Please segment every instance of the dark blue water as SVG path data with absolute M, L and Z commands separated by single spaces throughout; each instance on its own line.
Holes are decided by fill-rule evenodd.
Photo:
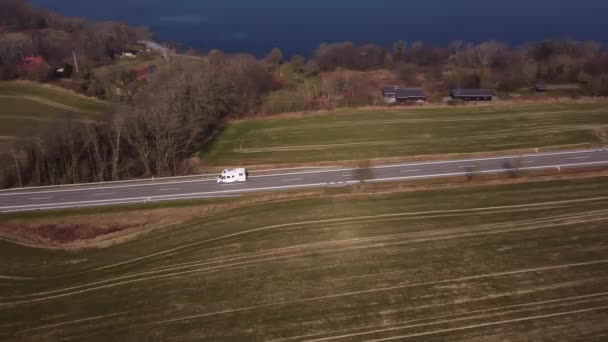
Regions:
M 169 0 L 32 0 L 37 4 L 66 14 L 97 19 L 125 21 L 132 24 L 150 26 L 158 39 L 176 42 L 183 48 L 191 47 L 201 50 L 216 48 L 229 52 L 248 52 L 261 56 L 277 45 L 287 55 L 298 53 L 308 55 L 319 43 L 349 40 L 358 43 L 370 42 L 388 46 L 400 39 L 411 42 L 419 40 L 444 45 L 455 39 L 474 42 L 493 39 L 516 44 L 548 38 L 570 38 L 608 43 L 608 0 Z

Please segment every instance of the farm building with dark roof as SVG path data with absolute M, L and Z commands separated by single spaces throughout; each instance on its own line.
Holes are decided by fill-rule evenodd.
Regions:
M 384 98 L 386 102 L 392 104 L 420 102 L 426 102 L 427 98 L 425 94 L 423 89 L 400 87 L 402 86 L 385 86 L 383 89 Z
M 456 99 L 467 101 L 490 101 L 494 100 L 495 96 L 495 91 L 490 89 L 453 89 L 451 92 L 451 98 Z

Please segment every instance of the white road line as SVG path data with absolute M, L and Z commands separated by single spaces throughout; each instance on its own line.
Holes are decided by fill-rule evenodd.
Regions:
M 303 180 L 303 178 L 296 178 L 294 179 L 289 179 L 281 180 L 284 182 L 299 181 Z
M 606 153 L 596 149 L 589 149 L 587 150 L 576 150 L 556 152 L 538 153 L 481 158 L 439 161 L 416 163 L 409 163 L 385 165 L 371 167 L 375 169 L 390 168 L 423 165 L 443 164 L 448 163 L 481 161 L 506 159 L 565 155 L 585 153 Z M 77 187 L 89 185 L 130 183 L 137 182 L 161 182 L 165 180 L 205 177 L 207 175 L 191 175 L 187 176 L 183 176 L 156 178 L 138 179 L 117 181 L 71 184 L 19 188 L 7 189 L 0 189 L 0 196 L 14 194 L 2 194 L 2 192 L 9 192 L 21 194 L 32 194 L 20 191 L 36 189 Z M 332 172 L 341 171 L 350 171 L 356 169 L 350 168 L 337 168 L 328 170 L 320 170 L 308 172 L 279 174 L 252 176 L 253 177 L 267 177 L 274 176 Z M 75 189 L 70 191 L 79 191 L 99 189 L 105 189 L 140 186 L 159 185 L 158 183 L 152 183 L 150 184 L 122 185 L 81 189 Z M 179 184 L 193 182 L 202 182 L 215 181 L 215 178 L 200 179 L 192 181 L 178 181 L 163 183 L 160 184 Z M 276 169 L 272 170 L 255 171 L 257 172 L 267 172 L 285 170 L 289 169 Z M 45 191 L 46 192 L 59 192 L 65 190 L 57 190 L 55 191 Z M 326 167 L 317 167 L 320 169 Z M 39 193 L 44 191 L 33 192 Z M 294 170 L 299 168 L 293 168 Z
M 310 184 L 288 185 L 260 188 L 240 189 L 194 193 L 177 195 L 167 195 L 147 197 L 140 197 L 105 200 L 85 201 L 61 203 L 30 205 L 16 205 L 0 207 L 0 211 L 15 210 L 19 209 L 23 210 L 30 209 L 48 209 L 53 207 L 66 206 L 82 206 L 82 204 L 90 203 L 92 205 L 98 205 L 110 202 L 118 203 L 131 200 L 134 201 L 142 201 L 176 199 L 182 198 L 188 196 L 194 197 L 213 196 L 221 196 L 231 193 L 246 193 L 256 191 L 278 190 L 283 189 L 313 187 L 317 187 L 327 185 L 327 183 L 314 183 Z M 552 165 L 517 168 L 521 170 L 548 169 L 581 166 L 604 165 L 608 165 L 608 161 L 603 161 Z M 462 171 L 457 173 L 452 173 L 434 174 L 414 176 L 385 178 L 375 179 L 369 180 L 374 182 L 428 178 L 463 175 Z M 478 171 L 478 173 L 499 173 L 507 171 L 512 171 L 515 169 L 499 169 L 493 170 Z M 348 181 L 347 184 L 354 183 L 358 183 L 355 181 Z
M 75 188 L 71 189 L 53 190 L 48 190 L 27 192 L 23 192 L 15 191 L 7 193 L 0 193 L 0 197 L 20 195 L 44 194 L 51 193 L 74 192 L 83 191 L 103 190 L 118 189 L 131 188 L 151 186 L 157 186 L 177 184 L 183 184 L 205 182 L 214 182 L 218 179 L 198 179 L 200 180 L 186 181 L 178 181 L 162 183 L 139 184 L 133 185 L 112 186 L 102 187 L 93 187 L 77 189 Z
M 51 197 L 39 197 L 35 198 L 29 198 L 29 200 L 47 200 L 53 198 Z
M 18 209 L 4 210 L 0 211 L 2 213 L 6 213 L 19 212 L 33 210 L 43 210 L 62 209 L 85 208 L 83 207 L 100 206 L 114 205 L 125 204 L 134 204 L 150 202 L 155 202 L 167 200 L 177 200 L 198 199 L 217 198 L 238 197 L 241 195 L 224 195 L 220 196 L 197 196 L 187 197 L 171 198 L 159 200 L 152 199 L 150 200 L 143 198 L 134 199 L 130 200 L 119 200 L 112 202 L 105 202 L 94 204 L 79 204 L 77 203 L 59 204 L 55 206 L 46 206 L 43 208 L 32 208 Z
M 170 191 L 181 190 L 181 188 L 165 188 L 161 189 L 158 189 L 158 191 Z
M 583 156 L 579 157 L 574 157 L 568 158 L 571 160 L 576 160 L 587 159 L 590 157 L 588 156 Z
M 135 201 L 152 201 L 172 199 L 186 199 L 204 197 L 216 197 L 219 193 L 225 198 L 224 194 L 242 193 L 260 191 L 285 189 L 323 186 L 328 183 L 311 183 L 313 184 L 289 185 L 259 188 L 239 189 L 205 192 L 183 194 L 175 195 L 165 195 L 147 196 L 128 198 L 122 198 L 102 200 L 97 200 L 57 203 L 33 205 L 19 205 L 0 207 L 0 211 L 3 211 L 7 209 L 25 208 L 35 208 L 46 209 L 46 207 L 86 204 L 99 204 L 116 202 Z M 350 182 L 357 183 L 357 182 L 350 181 Z
M 415 172 L 419 172 L 423 170 L 417 169 L 414 170 L 401 170 L 400 173 L 404 173 Z
M 193 198 L 221 196 L 231 194 L 246 193 L 250 192 L 300 188 L 325 186 L 329 183 L 311 183 L 309 184 L 288 185 L 269 187 L 213 191 L 175 195 L 169 195 L 149 196 L 130 198 L 122 198 L 103 200 L 84 201 L 30 205 L 16 205 L 0 207 L 0 211 L 13 211 L 17 209 L 25 210 L 40 209 L 48 209 L 60 207 L 75 206 L 83 206 L 88 203 L 92 205 L 111 204 L 123 203 L 126 201 L 154 201 Z M 603 161 L 542 166 L 528 167 L 524 167 L 516 169 L 501 169 L 478 171 L 478 173 L 499 173 L 516 170 L 524 170 L 553 169 L 557 167 L 563 168 L 581 166 L 608 165 L 608 161 Z M 464 175 L 463 171 L 454 173 L 446 173 L 423 175 L 383 178 L 368 180 L 374 182 L 390 181 L 427 178 L 432 178 Z M 351 184 L 358 183 L 357 181 L 347 181 L 346 184 Z
M 251 172 L 275 172 L 282 171 L 297 170 L 301 170 L 320 169 L 318 170 L 333 168 L 339 168 L 339 166 L 319 166 L 315 167 L 303 167 L 285 168 L 273 169 L 259 170 L 255 170 Z
M 600 164 L 608 165 L 608 160 L 604 161 L 581 163 L 577 163 L 557 165 L 538 166 L 530 167 L 514 168 L 510 168 L 490 170 L 484 170 L 476 171 L 476 173 L 499 173 L 511 171 L 533 170 L 563 168 L 579 166 L 585 166 L 602 165 Z M 368 181 L 375 182 L 387 181 L 404 180 L 410 179 L 433 178 L 441 177 L 456 176 L 462 175 L 465 173 L 459 172 L 454 173 L 450 173 L 436 174 L 415 176 L 395 177 L 375 179 L 371 179 Z
M 370 167 L 370 169 L 378 169 L 395 168 L 432 165 L 437 165 L 457 163 L 475 162 L 497 160 L 508 160 L 516 158 L 527 158 L 538 157 L 555 156 L 588 153 L 599 153 L 595 150 L 576 150 L 578 151 L 573 151 L 549 153 L 545 153 L 521 155 L 513 155 L 496 157 L 480 158 L 471 159 L 451 160 L 442 161 L 422 162 L 417 163 L 413 162 L 409 163 L 384 165 Z M 325 173 L 345 171 L 354 171 L 358 168 L 343 168 L 337 169 L 311 171 L 305 172 L 262 175 L 255 175 L 249 177 L 251 178 L 261 178 L 281 176 L 296 175 L 316 173 Z
M 458 167 L 464 169 L 467 168 L 474 168 L 477 166 L 471 165 L 466 165 L 462 166 L 460 166 Z
M 112 186 L 82 188 L 78 189 L 77 186 L 81 186 L 86 184 L 75 184 L 65 185 L 65 187 L 75 187 L 72 189 L 52 190 L 44 191 L 21 192 L 22 190 L 41 189 L 46 187 L 35 187 L 15 189 L 6 189 L 0 190 L 0 196 L 7 196 L 48 193 L 84 191 L 93 190 L 101 190 L 136 187 L 191 183 L 216 181 L 215 178 L 200 179 L 189 181 L 184 181 L 162 182 L 163 179 L 176 179 L 181 177 L 170 177 L 166 178 L 150 179 L 140 180 L 151 182 L 147 184 L 118 185 Z M 378 169 L 407 167 L 427 165 L 437 165 L 455 163 L 471 162 L 493 160 L 501 160 L 515 158 L 537 157 L 566 155 L 586 153 L 601 153 L 596 150 L 577 150 L 571 151 L 510 156 L 494 157 L 470 159 L 439 161 L 383 165 L 370 167 L 373 169 Z M 283 173 L 263 175 L 253 175 L 249 178 L 261 178 L 283 176 L 333 172 L 346 171 L 353 171 L 357 168 L 342 168 L 340 169 L 319 170 L 291 173 Z M 139 180 L 131 180 L 127 181 L 123 181 L 100 183 L 87 183 L 88 185 L 101 184 L 106 184 L 125 182 L 134 182 Z M 201 176 L 183 176 L 183 178 L 190 177 L 203 177 Z M 56 187 L 64 187 L 62 186 L 48 186 L 49 188 Z M 159 183 L 155 183 L 151 181 L 156 181 Z
M 113 195 L 117 193 L 99 193 L 97 194 L 93 194 L 93 196 L 104 196 Z

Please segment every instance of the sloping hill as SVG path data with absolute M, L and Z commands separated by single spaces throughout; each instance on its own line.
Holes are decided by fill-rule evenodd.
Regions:
M 61 88 L 24 81 L 14 81 L 10 82 L 0 82 L 0 135 L 3 139 L 0 145 L 0 149 L 7 145 L 7 141 L 25 137 L 35 137 L 41 134 L 54 123 L 67 119 L 79 122 L 87 122 L 96 120 L 98 116 L 108 105 L 104 102 L 81 95 Z

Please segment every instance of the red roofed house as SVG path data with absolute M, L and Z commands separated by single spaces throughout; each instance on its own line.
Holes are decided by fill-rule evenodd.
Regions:
M 29 71 L 34 70 L 46 64 L 45 60 L 40 56 L 32 56 L 28 57 L 25 57 L 23 62 L 23 66 L 26 71 Z

